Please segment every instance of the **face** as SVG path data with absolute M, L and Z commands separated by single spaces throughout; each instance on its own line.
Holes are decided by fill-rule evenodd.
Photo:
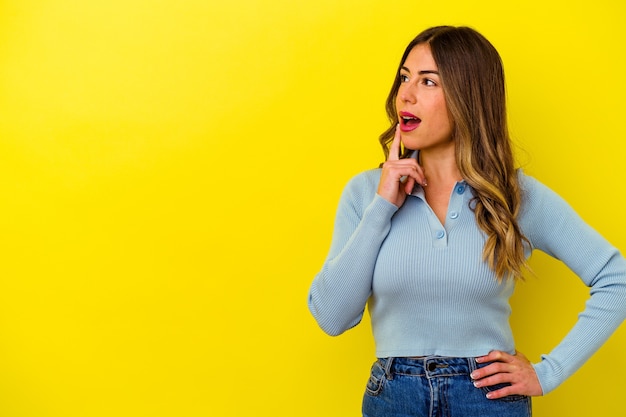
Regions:
M 401 82 L 396 99 L 396 104 L 400 125 L 402 142 L 406 148 L 424 152 L 436 150 L 441 151 L 454 151 L 454 145 L 451 139 L 452 133 L 452 123 L 448 111 L 437 67 L 431 53 L 429 45 L 419 44 L 412 49 L 404 62 L 400 71 Z

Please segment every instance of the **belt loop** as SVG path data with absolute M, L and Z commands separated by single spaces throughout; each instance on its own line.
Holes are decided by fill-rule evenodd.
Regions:
M 384 369 L 386 377 L 389 380 L 393 379 L 393 375 L 391 371 L 391 369 L 393 362 L 395 358 L 393 357 L 388 357 L 384 366 Z
M 470 374 L 478 368 L 476 361 L 474 357 L 470 357 L 468 358 L 467 358 L 469 370 Z

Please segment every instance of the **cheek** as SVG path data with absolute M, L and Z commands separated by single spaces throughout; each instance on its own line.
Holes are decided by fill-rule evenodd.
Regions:
M 441 121 L 446 120 L 450 125 L 452 124 L 452 120 L 451 115 L 447 108 L 445 101 L 442 101 L 437 104 L 437 112 L 440 116 Z
M 447 114 L 443 114 L 441 118 L 441 126 L 447 131 L 448 131 L 450 135 L 452 131 L 452 121 Z

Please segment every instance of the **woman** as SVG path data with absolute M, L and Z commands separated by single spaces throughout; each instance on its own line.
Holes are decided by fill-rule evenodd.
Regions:
M 530 397 L 549 393 L 571 375 L 600 347 L 626 317 L 626 262 L 620 253 L 579 218 L 569 205 L 545 186 L 515 168 L 506 120 L 504 75 L 498 51 L 480 34 L 467 27 L 433 27 L 422 32 L 406 48 L 386 104 L 391 126 L 380 138 L 387 160 L 380 168 L 359 174 L 348 183 L 339 203 L 330 254 L 310 287 L 309 309 L 323 330 L 334 336 L 358 324 L 368 304 L 378 359 L 373 365 L 363 401 L 363 416 L 531 416 Z M 509 323 L 510 307 L 508 301 L 533 249 L 541 250 L 565 262 L 592 291 L 587 307 L 567 336 L 538 363 L 532 364 L 515 348 Z

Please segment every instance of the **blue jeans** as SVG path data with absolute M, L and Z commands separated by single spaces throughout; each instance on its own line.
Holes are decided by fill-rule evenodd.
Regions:
M 491 401 L 485 397 L 488 392 L 502 387 L 502 385 L 483 388 L 475 388 L 469 375 L 474 370 L 488 364 L 477 364 L 473 358 L 452 358 L 432 356 L 420 358 L 379 358 L 372 367 L 363 401 L 362 412 L 364 417 L 531 417 L 531 397 L 514 395 Z

